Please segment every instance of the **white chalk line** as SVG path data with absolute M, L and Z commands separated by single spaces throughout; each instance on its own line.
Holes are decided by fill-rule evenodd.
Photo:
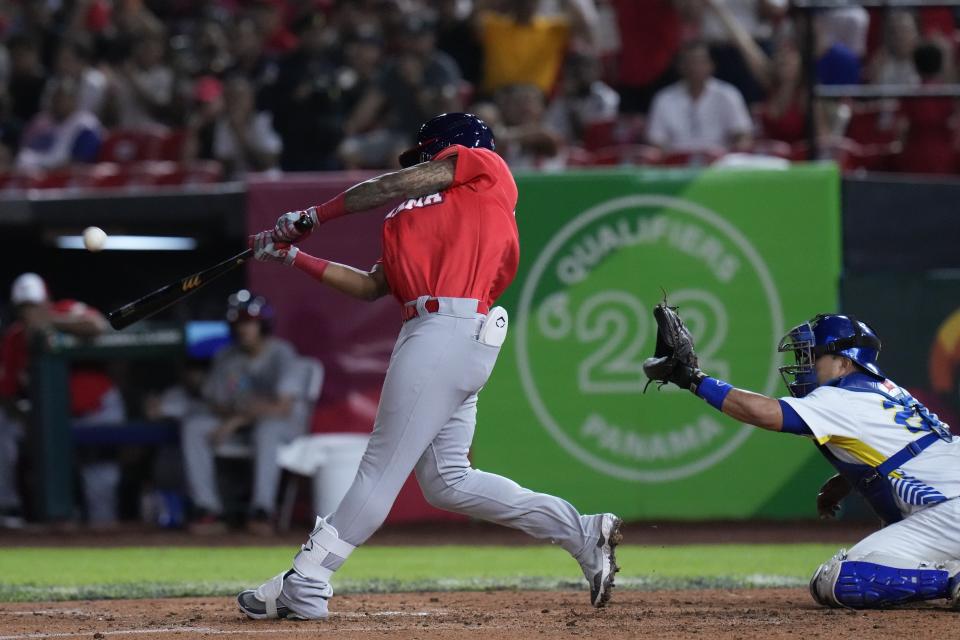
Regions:
M 400 611 L 352 612 L 333 612 L 329 613 L 329 618 L 354 618 L 377 617 L 427 617 L 435 615 L 443 615 L 448 612 L 439 608 L 438 610 L 412 612 Z M 0 615 L 23 616 L 50 616 L 69 615 L 73 617 L 80 616 L 87 618 L 103 618 L 112 614 L 94 613 L 78 609 L 40 609 L 38 610 L 14 611 L 6 611 L 0 610 Z
M 38 610 L 12 611 L 0 610 L 0 615 L 28 616 L 35 615 L 58 615 L 67 614 L 76 616 L 93 617 L 98 614 L 93 614 L 88 611 L 77 609 L 36 609 Z
M 133 635 L 160 634 L 185 634 L 183 633 L 218 635 L 232 635 L 291 634 L 297 631 L 292 624 L 284 624 L 284 628 L 262 629 L 223 629 L 211 627 L 168 627 L 124 630 L 100 631 L 89 630 L 80 632 L 31 633 L 12 635 L 0 636 L 0 640 L 44 640 L 48 639 L 81 637 L 86 638 L 98 633 L 102 637 Z M 339 629 L 323 629 L 322 633 L 333 633 L 380 632 L 385 630 L 380 626 L 352 626 Z M 483 632 L 498 631 L 517 628 L 510 625 L 498 625 L 478 624 L 467 628 L 485 631 Z M 445 628 L 464 628 L 458 622 L 448 625 L 441 625 Z M 391 631 L 400 631 L 405 629 L 396 628 Z M 421 627 L 411 627 L 417 629 Z
M 134 635 L 176 633 L 204 633 L 216 635 L 227 634 L 268 634 L 289 633 L 293 630 L 289 628 L 278 629 L 230 630 L 202 627 L 162 627 L 160 628 L 120 630 L 106 631 L 60 632 L 39 632 L 0 636 L 0 640 L 37 640 L 49 638 L 87 637 L 93 633 L 99 633 L 104 636 Z M 385 617 L 401 617 L 422 618 L 446 614 L 446 610 L 436 610 L 432 611 L 379 611 L 367 613 L 355 612 L 332 612 L 328 619 L 355 619 Z M 101 616 L 74 609 L 67 610 L 46 609 L 27 611 L 0 611 L 7 615 L 51 615 L 71 613 L 81 613 L 89 618 Z M 342 631 L 369 631 L 380 630 L 380 627 L 351 627 Z M 341 631 L 336 629 L 326 631 Z

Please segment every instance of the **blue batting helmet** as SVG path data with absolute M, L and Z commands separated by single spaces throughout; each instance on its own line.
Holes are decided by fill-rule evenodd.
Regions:
M 229 296 L 226 318 L 231 326 L 238 322 L 253 319 L 259 322 L 264 333 L 270 333 L 275 313 L 264 297 L 260 296 L 255 296 L 248 290 L 242 289 Z
M 816 358 L 823 355 L 837 355 L 847 357 L 872 376 L 883 381 L 885 376 L 876 364 L 881 347 L 881 341 L 875 332 L 867 324 L 848 315 L 819 314 L 810 321 L 794 327 L 781 340 L 778 346 L 780 352 L 793 351 L 796 360 L 795 364 L 783 366 L 779 369 L 792 396 L 802 398 L 818 386 L 814 365 Z
M 480 147 L 495 150 L 495 143 L 492 131 L 486 123 L 474 114 L 457 112 L 442 114 L 432 118 L 422 125 L 418 133 L 416 146 L 405 151 L 398 157 L 402 167 L 408 167 L 431 159 L 444 148 L 456 144 L 471 148 Z

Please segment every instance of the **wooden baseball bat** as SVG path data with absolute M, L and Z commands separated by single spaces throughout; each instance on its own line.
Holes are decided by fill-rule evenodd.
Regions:
M 151 316 L 183 299 L 205 285 L 246 262 L 254 253 L 253 249 L 248 249 L 213 266 L 168 284 L 107 314 L 108 321 L 114 329 L 120 330 Z M 305 214 L 294 225 L 303 233 L 313 228 L 312 220 Z

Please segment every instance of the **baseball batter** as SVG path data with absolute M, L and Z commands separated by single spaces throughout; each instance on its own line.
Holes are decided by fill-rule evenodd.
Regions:
M 494 151 L 493 132 L 473 114 L 449 113 L 432 118 L 419 129 L 416 146 L 399 157 L 404 169 L 360 183 L 325 204 L 282 215 L 275 228 L 252 237 L 257 259 L 291 266 L 342 292 L 369 301 L 391 293 L 401 304 L 402 327 L 389 364 L 372 435 L 353 484 L 334 513 L 317 518 L 316 525 L 293 562 L 293 566 L 257 588 L 238 594 L 239 608 L 251 618 L 326 618 L 332 573 L 381 526 L 406 478 L 414 470 L 425 497 L 434 506 L 519 529 L 533 536 L 557 542 L 577 560 L 591 588 L 591 603 L 599 608 L 608 602 L 617 569 L 613 552 L 620 539 L 620 519 L 611 514 L 581 515 L 566 500 L 524 489 L 511 480 L 471 468 L 468 454 L 474 433 L 479 392 L 491 374 L 507 330 L 507 313 L 493 304 L 517 274 L 519 247 L 515 213 L 518 191 L 508 167 Z M 315 258 L 289 244 L 303 238 L 293 223 L 309 214 L 316 227 L 340 216 L 376 208 L 392 202 L 398 203 L 383 220 L 382 257 L 369 272 Z
M 660 304 L 654 313 L 659 325 L 657 353 L 643 365 L 650 380 L 674 383 L 691 391 L 722 412 L 750 425 L 809 437 L 839 473 L 825 483 L 816 500 L 822 517 L 832 517 L 841 501 L 853 488 L 860 492 L 880 517 L 885 526 L 848 550 L 842 550 L 818 568 L 810 581 L 811 596 L 822 605 L 855 608 L 880 608 L 907 602 L 948 598 L 956 608 L 960 592 L 960 438 L 951 435 L 949 428 L 905 390 L 886 378 L 876 363 L 882 344 L 873 329 L 850 316 L 821 314 L 791 330 L 780 342 L 779 351 L 793 353 L 797 363 L 780 368 L 792 397 L 775 399 L 736 388 L 699 370 L 691 339 L 673 309 Z

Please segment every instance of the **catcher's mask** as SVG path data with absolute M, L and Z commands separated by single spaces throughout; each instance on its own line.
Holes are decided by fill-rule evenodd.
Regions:
M 840 355 L 848 358 L 857 364 L 866 373 L 882 381 L 885 377 L 876 363 L 881 347 L 881 341 L 873 330 L 865 323 L 857 320 L 851 316 L 828 314 L 819 314 L 812 319 L 791 329 L 781 340 L 778 346 L 778 352 L 793 351 L 796 363 L 778 368 L 790 392 L 793 397 L 804 397 L 818 386 L 814 365 L 817 357 L 824 355 Z

